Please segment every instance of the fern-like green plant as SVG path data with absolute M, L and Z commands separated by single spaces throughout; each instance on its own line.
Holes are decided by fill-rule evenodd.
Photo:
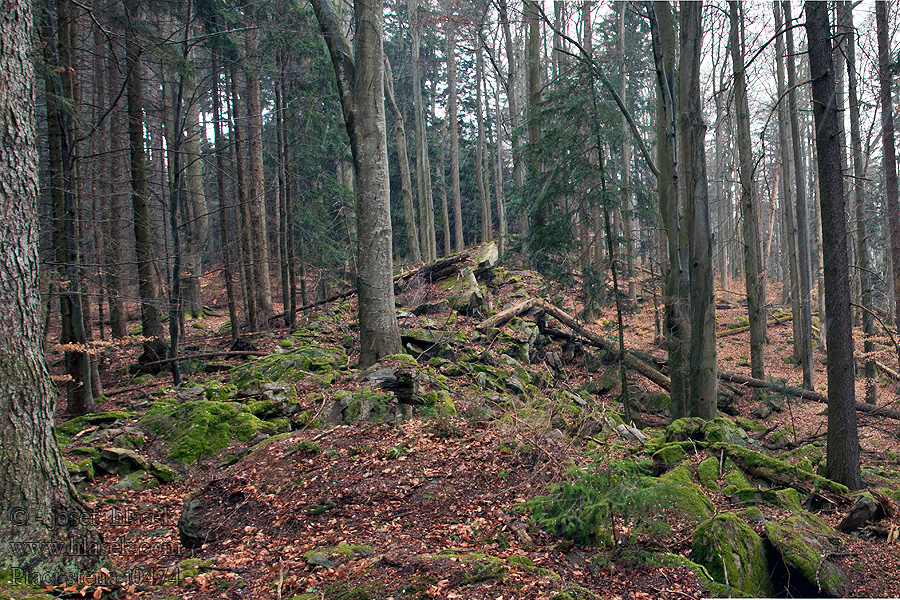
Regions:
M 666 521 L 654 518 L 661 510 L 661 505 L 676 492 L 676 484 L 649 477 L 649 464 L 626 460 L 617 460 L 604 464 L 596 464 L 586 469 L 576 469 L 569 472 L 569 480 L 551 487 L 549 494 L 531 499 L 525 505 L 526 510 L 530 510 L 532 521 L 541 528 L 558 536 L 584 545 L 601 546 L 626 552 L 638 542 L 669 531 Z M 628 532 L 623 538 L 621 532 Z

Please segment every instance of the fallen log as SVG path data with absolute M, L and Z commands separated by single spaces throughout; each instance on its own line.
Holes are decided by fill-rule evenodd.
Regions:
M 271 354 L 271 352 L 255 351 L 222 351 L 218 352 L 210 352 L 179 356 L 151 362 L 144 363 L 140 364 L 141 368 L 165 365 L 176 361 L 211 358 L 220 356 L 233 357 L 266 356 Z
M 717 337 L 726 337 L 744 332 L 750 329 L 750 325 L 743 325 L 738 327 L 722 331 L 717 333 Z M 792 320 L 792 316 L 790 312 L 776 316 L 771 320 L 766 322 L 767 327 L 775 325 Z
M 527 312 L 532 309 L 539 309 L 552 316 L 579 334 L 590 344 L 603 350 L 616 357 L 620 357 L 619 349 L 616 344 L 588 330 L 585 325 L 561 309 L 539 298 L 531 298 L 492 317 L 475 326 L 482 331 L 501 325 L 514 317 Z M 623 359 L 626 365 L 668 392 L 672 389 L 670 379 L 626 350 Z
M 817 392 L 775 384 L 742 375 L 718 371 L 719 379 L 755 388 L 770 389 L 776 392 L 802 398 L 819 403 L 828 404 L 827 396 Z M 900 410 L 869 404 L 856 402 L 855 406 L 857 411 L 873 416 L 883 416 L 900 421 Z

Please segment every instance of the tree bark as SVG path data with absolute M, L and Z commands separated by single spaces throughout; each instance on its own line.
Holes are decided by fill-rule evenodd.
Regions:
M 851 126 L 851 146 L 854 174 L 854 183 L 852 190 L 854 200 L 857 231 L 856 239 L 857 247 L 857 259 L 860 282 L 864 344 L 864 352 L 866 357 L 864 369 L 866 396 L 866 403 L 876 404 L 877 387 L 875 380 L 876 374 L 875 361 L 872 355 L 876 349 L 873 339 L 875 333 L 872 309 L 872 286 L 870 272 L 864 196 L 865 167 L 862 146 L 858 92 L 858 79 L 856 67 L 856 34 L 853 22 L 852 9 L 849 2 L 843 1 L 840 7 L 840 24 L 847 37 L 848 100 Z
M 895 134 L 893 116 L 893 100 L 891 66 L 894 59 L 889 46 L 889 32 L 888 28 L 887 1 L 875 1 L 875 9 L 879 63 L 879 73 L 883 151 L 883 165 L 885 181 L 885 192 L 886 208 L 890 233 L 890 253 L 892 262 L 893 290 L 895 304 L 900 305 L 900 231 L 900 192 L 898 192 L 898 179 L 896 161 Z
M 454 248 L 457 253 L 464 251 L 464 237 L 462 223 L 459 152 L 458 113 L 458 96 L 456 72 L 456 44 L 455 40 L 456 24 L 452 13 L 454 4 L 447 2 L 447 18 L 445 22 L 446 32 L 446 45 L 449 135 L 452 205 L 454 225 Z
M 712 265 L 712 242 L 710 229 L 708 203 L 709 198 L 704 145 L 707 129 L 703 119 L 700 77 L 702 34 L 702 3 L 682 1 L 680 5 L 681 17 L 681 51 L 679 86 L 681 133 L 681 157 L 685 212 L 690 242 L 690 296 L 691 342 L 689 358 L 689 390 L 688 415 L 710 420 L 716 417 L 717 404 L 715 306 Z M 763 321 L 763 341 L 765 338 L 765 321 Z
M 4 17 L 0 22 L 0 70 L 4 75 L 4 88 L 0 98 L 0 223 L 0 308 L 0 428 L 0 495 L 3 499 L 5 515 L 0 521 L 0 570 L 20 569 L 24 573 L 36 573 L 42 582 L 74 581 L 100 564 L 101 541 L 86 506 L 72 484 L 53 433 L 54 399 L 56 395 L 44 361 L 40 320 L 38 236 L 38 156 L 34 114 L 32 4 L 23 0 L 12 0 L 4 4 Z M 40 546 L 55 543 L 67 549 L 76 548 L 82 552 L 48 552 Z
M 349 46 L 341 33 L 329 0 L 313 0 L 313 7 L 332 59 L 341 99 L 343 113 L 352 151 L 356 178 L 358 246 L 358 264 L 357 285 L 359 297 L 360 366 L 367 367 L 385 356 L 401 352 L 400 338 L 395 309 L 392 273 L 390 198 L 385 116 L 382 27 L 384 18 L 381 0 L 357 0 L 353 3 L 356 36 L 355 56 L 351 58 Z
M 249 155 L 249 205 L 251 217 L 253 258 L 253 277 L 258 321 L 265 324 L 267 318 L 272 312 L 272 301 L 269 259 L 262 144 L 262 118 L 260 102 L 260 87 L 258 67 L 259 61 L 258 52 L 257 29 L 252 26 L 245 31 L 245 44 L 248 64 L 245 69 L 247 118 L 247 143 Z
M 389 60 L 385 59 L 385 89 L 388 105 L 394 118 L 395 140 L 401 177 L 401 191 L 404 213 L 405 225 L 409 254 L 409 258 L 413 264 L 421 264 L 422 258 L 419 243 L 419 233 L 416 224 L 415 208 L 413 204 L 412 188 L 409 162 L 407 152 L 407 141 L 403 116 L 395 100 L 393 87 L 393 77 Z
M 666 234 L 668 253 L 668 268 L 665 280 L 665 328 L 672 384 L 670 411 L 674 420 L 686 415 L 688 411 L 690 326 L 688 314 L 685 267 L 682 262 L 681 233 L 678 199 L 678 178 L 675 166 L 675 96 L 674 92 L 675 56 L 675 32 L 671 7 L 666 1 L 648 3 L 648 13 L 651 18 L 651 32 L 657 80 L 657 143 L 658 194 L 662 219 Z
M 418 0 L 408 0 L 408 11 L 410 22 L 410 27 L 413 79 L 413 102 L 416 142 L 416 162 L 419 215 L 419 230 L 421 241 L 420 247 L 423 260 L 427 262 L 435 260 L 437 256 L 433 196 L 431 182 L 431 172 L 422 93 L 420 52 L 422 24 L 419 12 Z
M 734 0 L 729 0 L 731 30 L 729 42 L 735 80 L 734 84 L 737 124 L 737 138 L 740 166 L 742 231 L 744 244 L 745 287 L 748 304 L 748 319 L 750 323 L 750 339 L 751 373 L 754 378 L 765 379 L 764 352 L 766 337 L 766 322 L 764 276 L 760 271 L 760 256 L 759 223 L 757 202 L 754 198 L 753 181 L 753 159 L 751 151 L 750 125 L 744 57 L 744 24 L 740 4 Z
M 245 140 L 243 136 L 244 128 L 244 115 L 239 97 L 238 72 L 233 66 L 229 77 L 231 104 L 231 121 L 233 158 L 237 179 L 237 203 L 239 215 L 240 258 L 242 287 L 246 317 L 248 323 L 253 330 L 259 329 L 259 317 L 256 305 L 256 297 L 253 291 L 253 240 L 250 204 L 247 197 Z
M 511 139 L 511 144 L 513 164 L 513 182 L 515 190 L 522 190 L 525 182 L 525 166 L 520 146 L 519 137 L 516 133 L 520 125 L 520 108 L 519 99 L 516 88 L 516 82 L 518 78 L 518 70 L 511 30 L 507 4 L 507 0 L 498 0 L 498 4 L 509 71 L 506 81 L 506 88 L 510 121 L 510 126 L 513 132 Z M 521 231 L 524 235 L 527 228 L 527 221 L 524 216 L 524 211 L 520 211 Z
M 815 124 L 822 220 L 826 309 L 830 324 L 827 333 L 828 339 L 827 370 L 829 403 L 828 414 L 826 476 L 854 490 L 861 488 L 858 434 L 856 421 L 854 376 L 855 368 L 851 317 L 846 223 L 839 141 L 840 122 L 834 99 L 835 92 L 833 59 L 827 2 L 807 2 L 805 6 L 812 88 L 812 102 Z
M 493 239 L 492 215 L 489 192 L 485 179 L 485 126 L 482 89 L 484 77 L 484 50 L 480 34 L 476 34 L 474 42 L 477 46 L 476 53 L 476 117 L 478 130 L 476 144 L 476 174 L 481 212 L 481 242 L 485 243 Z
M 801 315 L 799 292 L 796 232 L 792 194 L 792 170 L 795 166 L 792 159 L 793 154 L 789 134 L 790 125 L 788 113 L 783 98 L 786 89 L 785 78 L 783 21 L 780 0 L 773 0 L 773 7 L 777 34 L 776 41 L 776 75 L 778 95 L 779 142 L 781 151 L 781 173 L 782 209 L 784 217 L 783 237 L 787 239 L 786 250 L 786 259 L 790 284 L 789 289 L 793 316 Z M 793 343 L 793 361 L 802 364 L 802 338 L 800 320 L 795 317 L 792 321 Z
M 812 390 L 813 356 L 812 350 L 811 283 L 806 186 L 803 175 L 803 162 L 796 89 L 797 85 L 795 69 L 793 33 L 789 29 L 786 33 L 787 53 L 791 60 L 787 60 L 788 87 L 789 91 L 788 98 L 790 115 L 795 182 L 798 265 L 799 285 L 801 348 L 800 358 L 803 370 L 803 389 Z M 786 27 L 792 24 L 791 9 L 789 0 L 783 0 L 782 5 Z
M 142 335 L 154 341 L 144 344 L 148 358 L 165 356 L 166 350 L 163 339 L 163 329 L 156 303 L 158 297 L 154 264 L 155 258 L 152 239 L 152 223 L 150 213 L 144 130 L 141 52 L 135 26 L 138 16 L 139 0 L 124 0 L 129 27 L 126 37 L 126 70 L 128 74 L 127 89 L 131 181 L 132 185 L 132 204 L 134 216 L 135 247 L 138 266 L 138 284 L 141 308 Z

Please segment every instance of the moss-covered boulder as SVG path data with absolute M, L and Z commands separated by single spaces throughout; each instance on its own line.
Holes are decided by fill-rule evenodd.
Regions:
M 811 585 L 815 586 L 826 596 L 842 596 L 842 587 L 846 577 L 842 571 L 827 558 L 829 554 L 836 551 L 840 542 L 840 538 L 833 528 L 821 519 L 804 510 L 785 519 L 777 521 L 770 521 L 765 524 L 765 533 L 768 540 L 780 554 L 786 564 L 801 574 Z
M 442 287 L 449 292 L 446 298 L 452 308 L 461 313 L 469 314 L 479 309 L 487 303 L 487 293 L 477 280 L 474 271 L 471 267 L 465 267 L 455 279 L 449 279 Z
M 705 567 L 678 554 L 670 553 L 657 553 L 648 557 L 647 564 L 650 567 L 679 567 L 687 569 L 696 575 L 701 584 L 709 590 L 711 595 L 715 597 L 730 597 L 734 595 L 727 587 L 715 581 Z
M 249 442 L 261 434 L 269 435 L 283 432 L 286 428 L 283 422 L 275 423 L 265 422 L 246 410 L 238 402 L 218 402 L 199 400 L 179 404 L 172 401 L 163 400 L 152 404 L 142 422 L 151 432 L 166 439 L 169 444 L 168 458 L 187 465 L 204 456 L 210 456 L 229 445 L 232 441 Z
M 454 332 L 437 329 L 421 328 L 423 329 L 404 329 L 400 331 L 402 345 L 412 356 L 420 359 L 433 359 L 437 358 L 451 361 L 455 361 L 468 340 L 468 336 L 462 332 Z
M 765 551 L 761 538 L 749 526 L 733 513 L 723 513 L 701 523 L 694 532 L 692 544 L 692 557 L 694 561 L 704 566 L 716 581 L 750 596 L 763 597 L 772 596 L 773 590 Z
M 720 442 L 742 446 L 746 446 L 751 442 L 745 430 L 727 418 L 721 417 L 717 418 L 704 424 L 702 430 L 705 440 L 711 443 Z
M 71 439 L 81 432 L 92 427 L 107 427 L 120 420 L 129 418 L 133 414 L 123 411 L 110 411 L 106 412 L 94 413 L 73 418 L 55 427 L 58 441 L 61 446 L 67 446 L 71 441 Z
M 664 468 L 679 463 L 687 458 L 687 451 L 679 444 L 667 444 L 652 454 L 654 462 L 658 463 Z
M 348 359 L 342 348 L 321 346 L 304 340 L 304 344 L 288 350 L 257 358 L 253 358 L 231 370 L 232 382 L 236 388 L 238 396 L 249 396 L 261 393 L 266 382 L 292 383 L 298 380 L 319 380 L 322 385 L 329 385 L 333 380 L 333 370 L 347 365 Z
M 92 459 L 95 468 L 98 472 L 119 475 L 124 475 L 136 471 L 144 471 L 148 470 L 150 466 L 147 460 L 132 450 L 114 447 L 110 447 L 101 449 L 98 456 Z
M 382 392 L 372 389 L 367 389 L 354 392 L 344 391 L 340 392 L 332 399 L 330 408 L 324 416 L 326 421 L 332 425 L 338 425 L 344 423 L 354 423 L 362 421 L 379 422 L 394 422 L 402 416 L 398 401 L 390 393 Z
M 665 440 L 667 443 L 688 441 L 705 441 L 704 428 L 706 421 L 698 417 L 686 417 L 676 420 L 666 427 L 665 434 Z
M 712 490 L 719 490 L 718 480 L 719 474 L 719 461 L 714 457 L 709 457 L 701 461 L 697 466 L 697 473 L 698 479 L 703 487 Z
M 687 482 L 677 483 L 657 480 L 658 484 L 658 507 L 664 511 L 675 513 L 682 519 L 692 523 L 699 523 L 715 515 L 715 508 L 712 502 L 697 484 Z

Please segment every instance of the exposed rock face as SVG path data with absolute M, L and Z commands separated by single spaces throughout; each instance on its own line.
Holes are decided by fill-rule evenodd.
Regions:
M 826 558 L 831 553 L 837 551 L 840 538 L 833 528 L 816 516 L 804 510 L 785 519 L 778 521 L 771 521 L 765 524 L 765 535 L 780 554 L 787 565 L 795 569 L 812 585 L 817 587 L 826 596 L 841 596 L 843 584 L 846 578 L 843 572 Z
M 448 288 L 449 293 L 447 300 L 452 308 L 461 313 L 469 314 L 473 312 L 486 304 L 487 300 L 487 295 L 484 289 L 479 283 L 472 268 L 468 267 L 461 271 L 457 278 Z
M 693 560 L 704 566 L 716 581 L 750 596 L 767 597 L 772 595 L 773 589 L 764 547 L 761 538 L 749 526 L 733 513 L 722 513 L 700 524 L 695 531 L 693 537 Z

